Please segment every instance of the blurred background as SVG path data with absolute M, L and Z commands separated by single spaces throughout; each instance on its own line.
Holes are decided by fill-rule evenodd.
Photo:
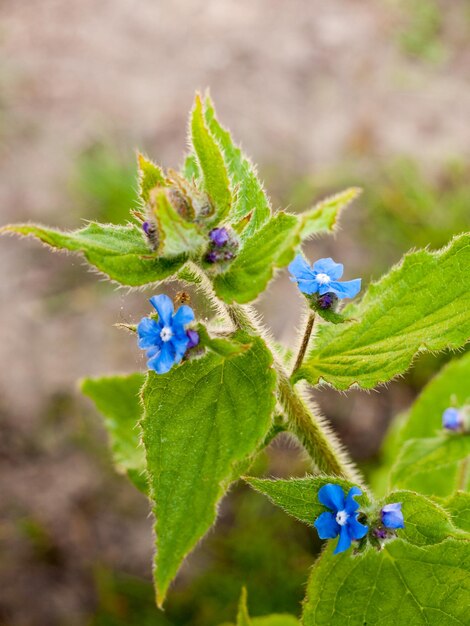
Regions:
M 186 121 L 195 90 L 209 87 L 220 117 L 258 166 L 275 208 L 302 209 L 350 184 L 363 186 L 364 194 L 345 214 L 337 237 L 309 243 L 307 253 L 313 258 L 330 255 L 347 266 L 346 279 L 362 276 L 366 285 L 414 246 L 440 247 L 454 234 L 468 228 L 470 213 L 470 2 L 466 0 L 329 0 L 101 0 L 2 0 L 0 7 L 0 223 L 32 220 L 65 228 L 77 228 L 85 218 L 116 222 L 125 220 L 136 199 L 136 147 L 167 168 L 180 165 L 186 145 Z M 162 613 L 155 608 L 151 580 L 152 533 L 148 502 L 125 479 L 114 474 L 100 418 L 75 388 L 81 376 L 142 370 L 146 364 L 133 339 L 112 327 L 115 322 L 133 322 L 148 311 L 147 292 L 118 291 L 86 270 L 80 258 L 51 253 L 36 242 L 0 239 L 0 625 L 5 626 L 177 626 L 187 624 L 206 626 L 233 619 L 241 585 L 247 584 L 251 614 L 286 611 L 298 614 L 307 573 L 319 547 L 315 532 L 294 521 L 245 488 L 236 486 L 224 501 L 218 524 L 187 562 Z M 449 355 L 420 357 L 411 373 L 376 393 L 318 391 L 315 398 L 366 473 L 377 463 L 381 439 L 391 418 L 408 407 L 420 389 Z M 279 340 L 291 342 L 299 320 L 301 300 L 284 272 L 258 304 Z M 281 438 L 261 457 L 254 472 L 282 476 L 302 475 L 306 466 L 293 443 Z

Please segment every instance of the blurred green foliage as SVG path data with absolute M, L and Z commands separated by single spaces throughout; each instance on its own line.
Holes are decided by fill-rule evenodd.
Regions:
M 120 151 L 111 144 L 104 144 L 96 142 L 78 156 L 75 169 L 71 178 L 71 184 L 72 192 L 77 202 L 80 216 L 98 221 L 117 224 L 126 222 L 129 217 L 129 210 L 138 206 L 137 175 L 137 162 L 129 159 L 127 150 L 126 157 L 121 156 Z
M 399 0 L 399 6 L 402 14 L 403 26 L 398 32 L 398 42 L 402 50 L 409 55 L 433 62 L 440 62 L 446 55 L 446 46 L 442 39 L 443 17 L 443 12 L 437 0 Z

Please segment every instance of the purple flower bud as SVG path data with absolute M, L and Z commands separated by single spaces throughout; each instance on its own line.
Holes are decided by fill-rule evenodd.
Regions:
M 383 525 L 387 528 L 393 529 L 404 528 L 404 520 L 402 510 L 401 512 L 402 503 L 392 503 L 384 506 L 381 511 L 381 518 Z
M 220 259 L 220 255 L 218 252 L 211 250 L 213 251 L 208 252 L 206 256 L 206 261 L 210 263 L 215 263 L 219 261 Z
M 145 234 L 148 235 L 150 224 L 148 221 L 144 221 L 142 225 L 142 228 Z
M 188 350 L 195 347 L 199 344 L 200 340 L 199 333 L 194 330 L 190 329 L 186 331 L 186 334 L 189 339 L 189 341 L 187 347 Z
M 225 251 L 223 256 L 224 260 L 229 260 L 233 259 L 234 255 L 232 251 L 228 250 L 226 251 Z
M 455 408 L 447 408 L 444 412 L 442 416 L 442 422 L 443 428 L 448 430 L 457 431 L 461 429 L 463 425 L 463 417 L 461 411 Z
M 339 298 L 333 292 L 329 292 L 323 295 L 317 297 L 317 303 L 319 308 L 324 310 L 331 309 L 335 305 Z
M 374 532 L 374 534 L 378 539 L 382 539 L 382 540 L 387 538 L 387 531 L 383 528 L 375 528 L 373 532 Z
M 225 245 L 229 240 L 229 234 L 226 228 L 221 227 L 219 228 L 215 228 L 210 231 L 209 236 L 211 240 L 217 247 L 221 247 Z

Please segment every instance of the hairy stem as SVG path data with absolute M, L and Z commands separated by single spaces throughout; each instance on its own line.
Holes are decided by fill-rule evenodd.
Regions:
M 293 375 L 301 366 L 309 343 L 315 320 L 315 312 L 309 312 L 305 329 L 300 347 L 291 375 Z

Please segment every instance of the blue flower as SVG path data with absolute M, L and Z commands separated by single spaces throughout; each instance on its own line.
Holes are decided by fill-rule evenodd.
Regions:
M 450 430 L 456 431 L 460 429 L 463 425 L 463 417 L 461 411 L 455 408 L 447 408 L 444 412 L 442 416 L 442 422 L 443 428 Z
M 175 314 L 172 300 L 166 294 L 150 297 L 150 302 L 158 312 L 158 320 L 148 317 L 144 317 L 137 326 L 138 342 L 139 347 L 147 350 L 148 361 L 146 366 L 159 374 L 163 374 L 167 372 L 176 364 L 180 362 L 184 355 L 190 341 L 184 326 L 194 320 L 194 311 L 187 305 L 180 306 Z
M 383 524 L 386 528 L 393 529 L 404 528 L 404 519 L 402 511 L 401 512 L 402 503 L 392 503 L 384 506 L 381 510 L 381 519 Z
M 334 293 L 340 299 L 355 297 L 361 288 L 361 279 L 356 279 L 348 281 L 342 282 L 338 280 L 343 274 L 343 265 L 335 262 L 330 258 L 321 259 L 315 262 L 312 268 L 302 255 L 299 254 L 290 264 L 288 268 L 293 277 L 291 280 L 297 283 L 301 292 L 305 294 L 310 295 L 317 293 L 321 296 L 327 293 Z
M 354 496 L 361 495 L 362 491 L 357 487 L 352 487 L 349 491 L 346 497 L 342 488 L 338 485 L 328 483 L 319 489 L 318 496 L 320 503 L 329 508 L 333 512 L 325 512 L 320 515 L 314 523 L 320 539 L 332 539 L 339 535 L 339 539 L 336 547 L 334 553 L 335 554 L 345 551 L 350 547 L 352 540 L 358 540 L 364 537 L 368 531 L 368 527 L 360 523 L 357 519 L 359 504 L 354 500 Z

